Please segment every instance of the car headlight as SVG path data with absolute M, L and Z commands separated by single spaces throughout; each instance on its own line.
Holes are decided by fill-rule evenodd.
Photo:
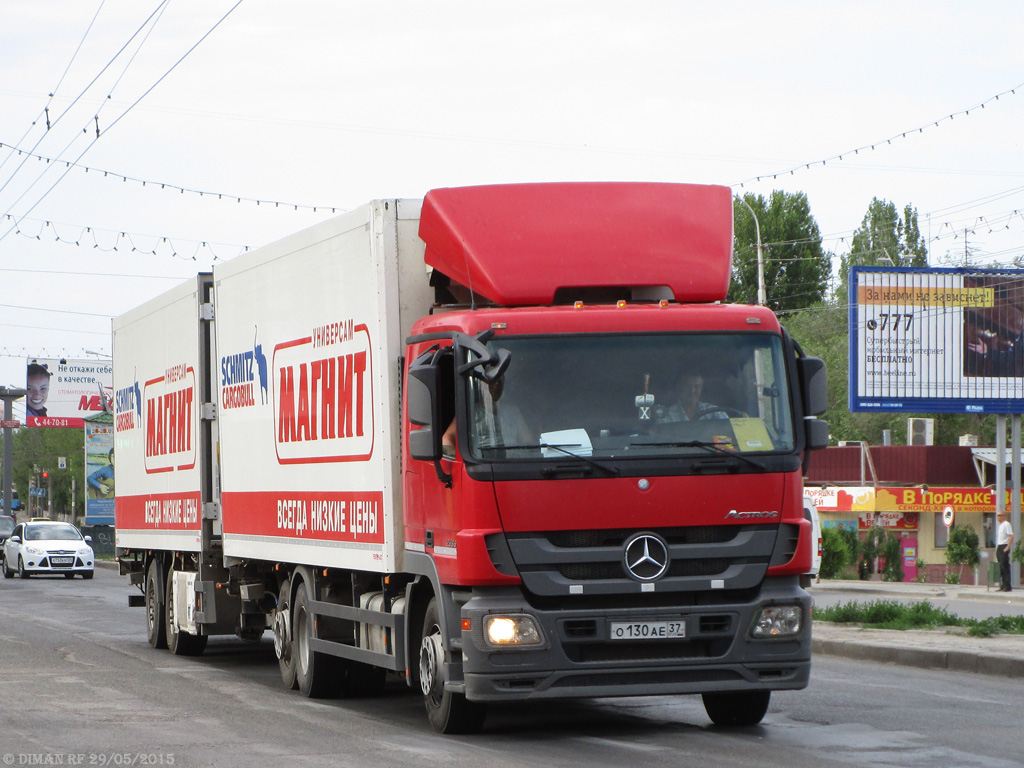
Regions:
M 25 552 L 29 554 L 36 555 L 41 555 L 46 553 L 43 549 L 33 546 L 25 546 Z
M 504 647 L 530 645 L 537 645 L 542 643 L 542 638 L 539 630 L 533 618 L 526 615 L 516 614 L 514 615 L 491 615 L 486 617 L 484 621 L 484 634 L 487 641 L 491 646 Z
M 758 616 L 751 633 L 753 638 L 769 638 L 790 637 L 800 633 L 802 626 L 802 607 L 798 605 L 764 606 Z
M 84 547 L 79 550 L 78 556 L 84 558 L 93 558 L 93 550 L 88 547 Z

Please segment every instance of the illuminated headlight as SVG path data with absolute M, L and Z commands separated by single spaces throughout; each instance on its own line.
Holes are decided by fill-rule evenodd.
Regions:
M 512 646 L 537 645 L 542 642 L 540 633 L 532 617 L 524 615 L 492 615 L 485 618 L 484 631 L 487 642 L 493 646 L 505 647 Z
M 752 630 L 752 636 L 756 638 L 773 638 L 793 636 L 800 633 L 802 625 L 802 608 L 798 605 L 785 605 L 781 606 L 770 606 L 763 608 Z

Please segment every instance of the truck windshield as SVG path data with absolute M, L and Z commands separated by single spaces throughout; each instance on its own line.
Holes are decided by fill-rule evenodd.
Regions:
M 489 384 L 477 378 L 470 379 L 468 399 L 470 454 L 482 461 L 578 457 L 616 458 L 693 455 L 719 451 L 746 454 L 794 451 L 793 419 L 781 338 L 775 335 L 734 333 L 528 337 L 497 337 L 489 345 L 510 350 L 511 363 L 503 378 Z

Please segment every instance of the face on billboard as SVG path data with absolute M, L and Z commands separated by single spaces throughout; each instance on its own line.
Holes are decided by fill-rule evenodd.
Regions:
M 26 376 L 26 422 L 27 426 L 82 427 L 89 418 L 104 412 L 104 402 L 112 393 L 112 365 L 110 360 L 75 360 L 51 358 L 31 358 L 27 361 Z

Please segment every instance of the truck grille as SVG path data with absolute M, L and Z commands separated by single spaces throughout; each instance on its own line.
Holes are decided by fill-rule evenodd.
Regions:
M 506 534 L 508 553 L 528 592 L 536 597 L 614 595 L 635 594 L 639 592 L 678 593 L 724 592 L 757 588 L 770 565 L 788 560 L 795 545 L 788 534 L 780 536 L 780 530 L 789 528 L 775 524 L 700 526 L 651 530 L 667 542 L 670 561 L 667 572 L 654 582 L 642 584 L 630 576 L 624 565 L 624 546 L 639 529 L 596 530 Z

